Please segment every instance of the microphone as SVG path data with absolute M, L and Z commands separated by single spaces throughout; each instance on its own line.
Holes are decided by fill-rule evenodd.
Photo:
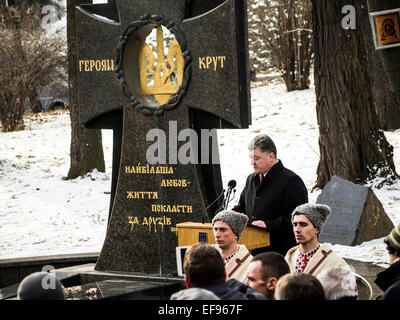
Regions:
M 236 182 L 235 180 L 230 180 L 228 183 L 228 190 L 230 188 L 231 189 L 235 188 L 237 183 Z
M 236 189 L 234 189 L 236 186 L 236 181 L 234 180 L 230 180 L 228 183 L 228 188 L 226 198 L 224 199 L 223 208 L 225 211 L 228 207 L 229 202 L 233 199 L 234 195 L 235 195 Z M 232 198 L 231 197 L 231 193 L 233 189 L 234 193 L 234 194 Z

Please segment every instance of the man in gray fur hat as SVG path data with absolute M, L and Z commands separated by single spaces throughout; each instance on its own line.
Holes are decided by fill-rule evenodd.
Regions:
M 293 211 L 291 220 L 296 241 L 298 246 L 291 248 L 286 254 L 285 258 L 291 268 L 291 272 L 302 273 L 307 273 L 315 276 L 325 270 L 333 268 L 350 268 L 343 259 L 333 252 L 327 244 L 319 244 L 318 235 L 322 232 L 323 226 L 331 211 L 330 207 L 322 204 L 314 204 L 308 203 L 299 206 Z
M 247 269 L 251 261 L 252 256 L 245 245 L 238 245 L 238 241 L 239 241 L 248 221 L 247 215 L 230 210 L 223 210 L 215 215 L 212 221 L 213 229 L 216 243 L 223 259 L 228 279 L 233 278 L 237 279 L 238 281 L 245 282 L 247 277 Z

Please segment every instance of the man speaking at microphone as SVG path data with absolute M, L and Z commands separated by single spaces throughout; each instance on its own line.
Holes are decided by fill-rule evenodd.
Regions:
M 304 183 L 300 177 L 292 171 L 284 167 L 282 163 L 277 157 L 277 152 L 276 147 L 272 139 L 268 136 L 263 134 L 255 137 L 250 143 L 248 148 L 250 157 L 254 172 L 247 177 L 246 183 L 239 200 L 238 204 L 231 209 L 245 214 L 249 217 L 249 222 L 253 225 L 264 228 L 270 233 L 270 246 L 253 250 L 253 255 L 263 252 L 270 251 L 274 251 L 285 255 L 288 250 L 296 244 L 291 222 L 291 214 L 297 206 L 308 202 L 308 193 Z

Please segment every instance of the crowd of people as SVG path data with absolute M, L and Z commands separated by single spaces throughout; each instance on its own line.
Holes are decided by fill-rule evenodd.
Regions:
M 288 250 L 286 256 L 274 251 L 267 251 L 253 256 L 244 245 L 237 245 L 248 222 L 247 215 L 230 210 L 220 211 L 212 221 L 216 244 L 196 243 L 186 251 L 183 264 L 184 280 L 187 288 L 172 294 L 170 300 L 358 300 L 358 289 L 355 275 L 345 261 L 331 250 L 326 244 L 319 243 L 318 237 L 330 212 L 329 206 L 317 204 L 304 204 L 296 207 L 291 216 L 293 231 L 298 245 Z M 385 292 L 378 298 L 384 300 L 400 300 L 400 224 L 384 239 L 391 262 L 391 266 L 378 274 L 375 283 Z M 47 300 L 51 299 L 64 300 L 61 284 L 52 273 L 37 272 L 26 277 L 21 283 L 18 289 L 18 299 L 23 300 L 39 299 Z
M 249 144 L 249 154 L 254 172 L 248 176 L 238 203 L 230 210 L 224 210 L 217 213 L 212 220 L 212 224 L 216 245 L 196 243 L 186 251 L 183 264 L 184 280 L 187 288 L 173 294 L 170 300 L 355 300 L 359 297 L 356 276 L 344 259 L 335 253 L 328 244 L 319 242 L 319 236 L 328 217 L 332 211 L 327 205 L 308 203 L 307 189 L 299 176 L 285 167 L 277 157 L 276 145 L 268 135 L 258 135 Z M 397 225 L 384 240 L 390 259 L 391 266 L 378 274 L 375 283 L 385 292 L 378 298 L 384 300 L 400 300 L 400 225 Z M 255 249 L 250 252 L 244 244 L 238 244 L 244 230 L 249 224 L 268 231 L 270 238 L 270 246 Z M 43 274 L 37 273 L 26 278 L 20 285 L 18 292 L 18 299 L 31 299 L 34 295 L 37 299 L 49 297 L 49 291 L 44 289 L 35 291 L 35 287 L 43 283 Z M 60 284 L 54 287 L 59 290 Z
M 173 295 L 171 299 L 182 299 L 186 291 L 195 288 L 210 291 L 221 299 L 230 299 L 224 290 L 229 286 L 233 296 L 235 288 L 241 288 L 242 299 L 295 300 L 354 300 L 358 298 L 358 290 L 356 277 L 345 260 L 334 252 L 327 243 L 319 243 L 319 236 L 323 230 L 323 226 L 332 211 L 327 205 L 308 203 L 307 190 L 301 178 L 294 172 L 284 167 L 281 161 L 277 157 L 277 147 L 268 135 L 257 135 L 248 146 L 250 160 L 254 170 L 247 178 L 238 203 L 230 210 L 225 210 L 216 214 L 212 221 L 216 245 L 196 244 L 187 251 L 184 262 L 185 281 L 188 288 Z M 385 240 L 390 258 L 391 266 L 377 275 L 376 283 L 385 293 L 378 298 L 385 300 L 393 300 L 400 299 L 400 226 L 396 226 Z M 206 285 L 194 285 L 191 280 L 194 261 L 193 257 L 213 250 L 213 255 L 220 265 L 222 274 L 222 263 L 225 268 L 225 281 L 220 277 L 218 282 Z M 243 245 L 237 245 L 243 231 L 248 224 L 261 227 L 270 233 L 270 246 L 250 251 Z M 197 275 L 205 277 L 216 271 L 205 264 L 203 256 L 201 269 L 197 269 Z
M 188 288 L 171 295 L 171 300 L 351 300 L 358 300 L 358 289 L 356 275 L 345 261 L 331 250 L 327 244 L 318 242 L 318 236 L 330 211 L 328 206 L 316 204 L 306 204 L 298 206 L 293 212 L 291 221 L 298 245 L 288 250 L 286 256 L 274 251 L 259 253 L 254 256 L 242 245 L 237 244 L 245 227 L 243 214 L 228 210 L 221 211 L 214 217 L 213 222 L 216 245 L 197 243 L 190 247 L 186 252 L 183 265 L 185 283 Z M 391 263 L 390 267 L 378 274 L 375 283 L 385 292 L 377 299 L 388 300 L 400 300 L 400 224 L 388 236 L 385 240 Z M 229 263 L 234 259 L 234 267 Z

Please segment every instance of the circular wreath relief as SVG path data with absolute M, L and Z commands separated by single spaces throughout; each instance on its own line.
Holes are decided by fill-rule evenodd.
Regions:
M 192 57 L 190 51 L 186 49 L 186 41 L 184 35 L 174 21 L 170 21 L 159 15 L 144 15 L 139 20 L 131 22 L 121 36 L 117 45 L 116 68 L 116 72 L 121 84 L 122 90 L 124 95 L 135 109 L 145 115 L 154 116 L 162 115 L 165 111 L 169 111 L 175 108 L 179 103 L 186 92 L 191 73 L 191 63 Z M 180 46 L 184 62 L 184 66 L 182 82 L 178 90 L 172 95 L 167 103 L 157 106 L 149 106 L 141 103 L 131 92 L 124 78 L 123 64 L 123 60 L 125 48 L 131 36 L 139 29 L 150 24 L 161 25 L 167 28 L 175 37 Z

